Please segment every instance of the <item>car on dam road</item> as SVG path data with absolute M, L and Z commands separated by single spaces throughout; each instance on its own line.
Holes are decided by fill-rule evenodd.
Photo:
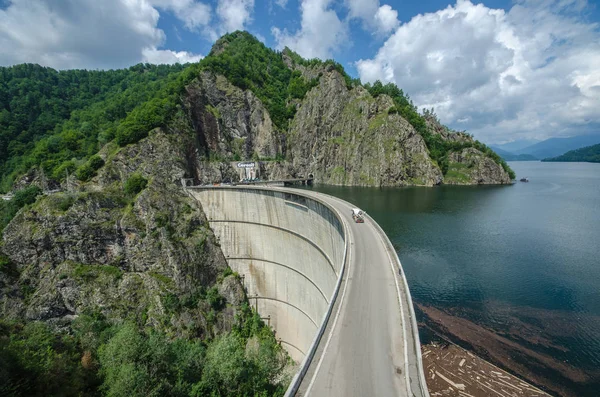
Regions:
M 352 208 L 351 211 L 353 220 L 357 223 L 364 223 L 364 215 L 363 211 L 358 208 Z

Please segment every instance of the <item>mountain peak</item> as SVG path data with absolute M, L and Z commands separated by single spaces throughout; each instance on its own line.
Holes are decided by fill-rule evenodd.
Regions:
M 247 31 L 241 31 L 239 30 L 234 32 L 225 34 L 216 41 L 209 52 L 209 56 L 214 56 L 219 55 L 224 52 L 229 45 L 234 42 L 243 42 L 245 41 L 251 44 L 260 43 L 258 39 Z

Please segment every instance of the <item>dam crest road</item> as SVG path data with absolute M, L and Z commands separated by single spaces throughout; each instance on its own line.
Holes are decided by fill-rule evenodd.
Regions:
M 353 205 L 343 200 L 324 194 L 303 190 L 269 187 L 211 187 L 187 187 L 188 192 L 201 203 L 231 268 L 244 276 L 249 300 L 262 316 L 268 316 L 277 336 L 289 353 L 301 366 L 285 396 L 409 396 L 428 397 L 422 363 L 420 345 L 412 301 L 400 262 L 388 238 L 376 222 L 367 215 L 364 223 L 355 223 L 350 215 Z

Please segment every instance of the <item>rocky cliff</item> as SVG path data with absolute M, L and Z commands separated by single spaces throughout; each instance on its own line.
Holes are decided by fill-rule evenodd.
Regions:
M 260 100 L 249 90 L 242 90 L 229 82 L 225 77 L 208 72 L 203 72 L 186 88 L 183 102 L 193 129 L 197 132 L 199 155 L 213 160 L 226 159 L 248 159 L 254 156 L 261 158 L 274 158 L 283 151 L 282 142 L 283 135 L 276 130 L 267 111 Z
M 435 185 L 441 183 L 443 179 L 441 171 L 430 159 L 425 143 L 422 138 L 406 120 L 390 111 L 395 106 L 390 98 L 383 94 L 374 99 L 361 85 L 348 90 L 342 75 L 332 68 L 325 68 L 321 74 L 319 85 L 310 91 L 299 105 L 296 115 L 292 121 L 287 138 L 291 168 L 300 175 L 313 175 L 316 181 L 327 184 L 379 186 L 400 185 Z
M 446 184 L 468 185 L 483 184 L 510 184 L 511 180 L 507 173 L 490 158 L 486 156 L 480 151 L 474 148 L 465 148 L 460 151 L 451 153 L 449 157 L 449 168 L 444 180 Z
M 374 96 L 360 84 L 348 84 L 348 77 L 331 63 L 318 63 L 306 64 L 295 54 L 287 50 L 273 56 L 291 71 L 301 77 L 309 89 L 302 97 L 291 95 L 286 100 L 286 112 L 293 114 L 285 125 L 276 125 L 269 112 L 269 107 L 254 94 L 261 88 L 240 88 L 225 77 L 207 68 L 186 89 L 183 99 L 184 106 L 199 143 L 198 157 L 205 162 L 194 177 L 202 184 L 236 179 L 236 171 L 229 166 L 229 161 L 244 160 L 262 160 L 262 176 L 274 178 L 306 177 L 312 175 L 317 183 L 344 185 L 387 186 L 419 185 L 432 186 L 442 183 L 485 184 L 510 184 L 510 177 L 498 160 L 481 150 L 467 134 L 453 132 L 436 121 L 427 123 L 427 135 L 437 135 L 452 148 L 443 158 L 444 162 L 453 164 L 452 171 L 462 167 L 469 170 L 469 177 L 456 178 L 456 172 L 449 174 L 449 164 L 443 166 L 432 159 L 428 144 L 420 133 L 398 112 L 393 99 L 386 94 Z M 237 40 L 252 40 L 241 34 L 242 38 L 220 39 L 211 52 L 211 56 L 232 57 L 244 57 L 243 50 L 232 50 Z M 253 85 L 246 79 L 242 79 L 240 85 Z M 468 147 L 470 156 L 460 155 Z
M 136 144 L 120 149 L 110 145 L 100 153 L 107 163 L 92 181 L 73 191 L 65 191 L 40 198 L 29 208 L 20 212 L 4 230 L 2 249 L 6 264 L 0 275 L 0 315 L 4 318 L 46 321 L 64 327 L 80 313 L 98 311 L 113 319 L 132 319 L 141 324 L 160 328 L 180 336 L 211 336 L 231 328 L 236 308 L 245 300 L 244 291 L 234 276 L 225 277 L 227 265 L 219 246 L 197 201 L 189 197 L 181 187 L 180 179 L 189 173 L 188 150 L 195 145 L 192 135 L 154 130 L 149 137 Z M 123 188 L 134 175 L 147 184 L 140 192 L 125 192 Z M 212 294 L 215 298 L 222 294 L 232 306 L 218 307 L 206 297 Z
M 223 276 L 229 269 L 199 204 L 187 195 L 179 180 L 190 177 L 200 184 L 238 179 L 237 171 L 229 164 L 236 160 L 260 160 L 263 178 L 313 177 L 317 183 L 344 185 L 385 186 L 455 184 L 510 184 L 509 174 L 488 150 L 466 134 L 452 132 L 430 116 L 424 129 L 403 117 L 396 98 L 373 92 L 349 78 L 334 62 L 304 61 L 290 51 L 275 53 L 247 34 L 239 33 L 218 41 L 207 62 L 191 69 L 181 89 L 168 91 L 170 106 L 162 106 L 158 100 L 144 110 L 132 112 L 124 123 L 137 142 L 119 148 L 114 140 L 103 147 L 94 163 L 99 168 L 87 169 L 92 180 L 75 184 L 62 181 L 62 192 L 43 197 L 19 212 L 4 231 L 0 255 L 0 317 L 41 320 L 63 325 L 79 313 L 98 310 L 110 318 L 133 318 L 140 324 L 158 326 L 179 335 L 213 335 L 231 327 L 237 306 L 246 299 L 237 279 Z M 173 108 L 173 113 L 148 135 L 132 128 L 147 125 L 145 110 Z M 230 305 L 215 305 L 215 299 L 222 294 Z M 37 183 L 32 176 L 20 180 L 25 184 Z M 246 52 L 248 48 L 261 53 L 253 58 Z

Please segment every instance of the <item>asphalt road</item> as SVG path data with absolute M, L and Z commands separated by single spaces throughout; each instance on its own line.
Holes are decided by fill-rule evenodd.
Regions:
M 416 327 L 412 327 L 411 306 L 409 295 L 404 279 L 400 276 L 396 254 L 386 237 L 382 237 L 379 227 L 370 217 L 366 217 L 365 223 L 358 224 L 353 221 L 351 215 L 352 204 L 331 196 L 305 190 L 301 193 L 317 197 L 338 211 L 346 227 L 350 244 L 346 267 L 332 313 L 314 356 L 295 396 L 326 396 L 363 397 L 408 396 L 429 397 L 420 365 L 420 346 L 417 342 Z M 275 190 L 294 192 L 290 189 L 269 188 Z
M 320 353 L 314 359 L 298 394 L 305 396 L 403 396 L 413 395 L 409 392 L 408 367 L 407 358 L 409 353 L 405 333 L 410 326 L 406 302 L 401 306 L 399 290 L 402 286 L 395 263 L 372 221 L 368 217 L 362 225 L 352 221 L 350 204 L 327 195 L 318 195 L 341 213 L 350 231 L 351 249 L 345 279 L 342 283 L 337 305 L 329 322 L 328 329 L 320 343 Z

